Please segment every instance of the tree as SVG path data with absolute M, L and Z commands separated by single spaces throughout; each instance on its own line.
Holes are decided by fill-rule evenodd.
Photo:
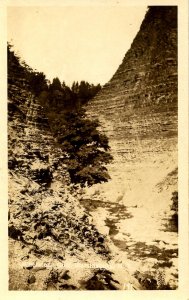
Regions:
M 31 90 L 34 94 L 35 96 L 39 96 L 41 92 L 49 90 L 48 89 L 48 87 L 46 77 L 44 73 L 43 72 L 39 72 L 31 71 L 32 72 L 28 72 L 27 78 L 28 80 L 29 86 Z
M 66 85 L 65 81 L 63 81 L 61 85 L 61 83 L 58 77 L 55 77 L 49 85 L 48 90 L 48 97 L 46 97 L 46 104 L 43 100 L 42 104 L 47 107 L 47 109 L 51 108 L 50 109 L 55 111 L 60 114 L 60 111 L 68 112 L 77 110 L 89 101 L 89 99 L 90 99 L 96 95 L 96 94 L 101 88 L 100 84 L 96 85 L 94 85 L 84 81 L 82 81 L 79 83 L 74 81 L 71 87 L 70 89 L 70 87 Z M 38 95 L 39 99 L 41 96 Z M 47 92 L 47 89 L 43 89 L 46 90 Z
M 108 138 L 97 129 L 99 125 L 99 121 L 92 121 L 86 118 L 86 114 L 84 108 L 74 112 L 70 112 L 66 114 L 62 120 L 62 126 L 58 125 L 59 129 L 57 130 L 56 134 L 58 141 L 61 145 L 62 149 L 66 152 L 67 156 L 66 160 L 68 171 L 70 175 L 72 183 L 78 183 L 82 186 L 86 185 L 90 186 L 97 183 L 103 182 L 107 182 L 110 178 L 108 174 L 107 169 L 105 166 L 107 164 L 113 159 L 109 152 Z
M 25 67 L 21 65 L 20 60 L 21 60 L 19 56 L 20 55 L 15 54 L 15 52 L 13 49 L 13 44 L 12 46 L 9 42 L 7 45 L 7 54 L 8 62 L 7 66 L 8 76 L 8 83 L 12 83 L 14 82 L 18 79 L 17 77 L 17 73 L 19 73 L 20 77 L 20 78 L 25 79 L 27 71 Z
M 51 83 L 49 89 L 52 90 L 50 89 L 55 90 L 61 90 L 61 83 L 58 77 L 57 77 L 53 79 L 52 84 Z

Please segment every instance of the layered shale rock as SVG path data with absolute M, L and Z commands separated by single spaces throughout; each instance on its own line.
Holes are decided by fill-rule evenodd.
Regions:
M 90 116 L 99 118 L 101 122 L 103 131 L 108 135 L 114 156 L 114 164 L 110 169 L 111 176 L 115 179 L 114 183 L 119 181 L 118 188 L 127 199 L 136 200 L 138 191 L 144 193 L 155 187 L 164 178 L 177 167 L 177 7 L 163 6 L 161 7 L 149 7 L 144 20 L 136 37 L 118 69 L 112 78 L 89 104 L 87 108 Z M 173 183 L 169 195 L 177 187 L 173 178 Z

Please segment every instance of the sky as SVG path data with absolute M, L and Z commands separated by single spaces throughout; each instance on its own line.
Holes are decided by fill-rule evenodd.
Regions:
M 125 55 L 137 33 L 147 10 L 147 6 L 140 6 L 136 7 L 128 6 L 81 6 L 41 6 L 40 7 L 28 6 L 17 7 L 11 6 L 7 8 L 7 21 L 8 41 L 12 43 L 16 52 L 32 68 L 45 73 L 47 79 L 51 80 L 56 77 L 70 85 L 75 81 L 79 81 L 84 80 L 95 84 L 100 83 L 102 85 L 109 81 L 121 63 Z

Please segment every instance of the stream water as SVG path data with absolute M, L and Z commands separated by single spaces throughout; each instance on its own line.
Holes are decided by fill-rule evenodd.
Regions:
M 177 233 L 175 228 L 170 221 L 170 217 L 166 211 L 153 211 L 153 213 L 144 205 L 140 206 L 136 205 L 131 206 L 127 206 L 121 203 L 115 202 L 106 202 L 102 200 L 88 199 L 84 198 L 81 203 L 90 214 L 91 214 L 96 225 L 99 230 L 110 238 L 114 246 L 114 253 L 119 255 L 127 265 L 128 269 L 131 274 L 136 274 L 136 272 L 157 278 L 160 274 L 165 284 L 169 284 L 173 290 L 177 288 L 178 280 L 178 256 Z

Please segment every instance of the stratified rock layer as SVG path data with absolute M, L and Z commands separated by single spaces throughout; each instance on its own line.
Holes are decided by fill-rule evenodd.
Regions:
M 122 173 L 126 173 L 124 182 L 127 195 L 129 190 L 133 190 L 133 194 L 137 192 L 137 185 L 142 181 L 140 187 L 143 191 L 148 184 L 148 189 L 154 186 L 176 168 L 177 164 L 177 8 L 172 6 L 163 6 L 161 7 L 150 7 L 147 12 L 145 18 L 137 35 L 118 69 L 112 78 L 89 104 L 87 108 L 90 116 L 99 118 L 101 122 L 103 131 L 108 135 L 114 156 L 115 162 L 110 171 L 112 176 L 118 177 Z M 172 189 L 176 188 L 175 183 Z

